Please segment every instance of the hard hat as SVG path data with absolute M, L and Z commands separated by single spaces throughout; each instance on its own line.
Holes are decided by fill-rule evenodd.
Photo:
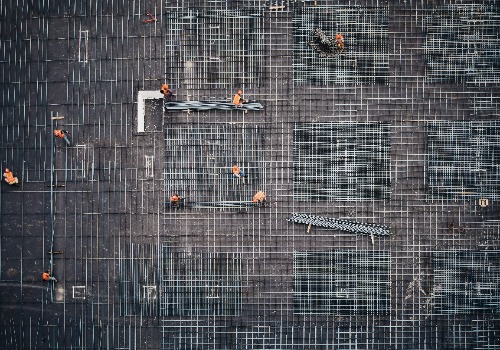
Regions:
M 238 90 L 238 94 L 243 94 L 242 90 Z
M 5 172 L 9 172 L 11 171 L 7 168 L 5 168 Z

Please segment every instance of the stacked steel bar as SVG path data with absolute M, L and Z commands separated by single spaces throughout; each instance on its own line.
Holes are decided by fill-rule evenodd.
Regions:
M 385 236 L 390 235 L 389 227 L 382 225 L 370 223 L 360 223 L 346 220 L 324 217 L 305 214 L 298 213 L 294 213 L 290 219 L 286 221 L 297 223 L 305 224 L 333 229 L 353 233 L 378 236 Z

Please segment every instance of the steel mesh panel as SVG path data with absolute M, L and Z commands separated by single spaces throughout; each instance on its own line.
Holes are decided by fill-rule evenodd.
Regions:
M 390 154 L 389 125 L 385 123 L 296 123 L 294 130 L 294 197 L 301 200 L 324 200 L 329 201 L 343 199 L 385 199 L 390 197 Z
M 429 82 L 464 82 L 472 84 L 494 84 L 500 82 L 500 6 L 493 4 L 462 4 L 446 4 L 430 10 L 424 20 L 424 25 L 426 32 L 424 50 L 427 61 L 426 77 Z
M 373 7 L 330 5 L 325 6 L 297 7 L 294 11 L 293 23 L 294 27 L 294 82 L 298 85 L 324 85 L 367 82 L 372 83 L 386 84 L 389 71 L 388 40 L 388 7 Z M 345 48 L 344 52 L 333 57 L 323 57 L 312 49 L 307 43 L 313 40 L 312 33 L 315 28 L 319 28 L 329 37 L 335 38 L 337 33 L 343 34 L 345 41 Z
M 294 314 L 357 315 L 363 314 L 376 315 L 383 315 L 388 313 L 390 309 L 390 256 L 387 252 L 339 251 L 307 251 L 303 252 L 294 252 Z
M 448 198 L 478 198 L 482 197 L 496 199 L 500 193 L 500 170 L 498 166 L 500 159 L 500 123 L 496 121 L 440 121 L 427 123 L 428 166 L 427 175 L 430 196 L 440 196 Z
M 433 253 L 434 280 L 433 285 L 433 302 L 436 314 L 457 314 L 500 313 L 500 252 L 496 251 L 443 251 Z

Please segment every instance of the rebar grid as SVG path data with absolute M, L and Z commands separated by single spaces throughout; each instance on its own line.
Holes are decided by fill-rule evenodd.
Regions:
M 222 124 L 196 124 L 176 125 L 166 131 L 165 140 L 165 165 L 164 174 L 166 199 L 175 193 L 185 198 L 185 207 L 226 208 L 233 208 L 240 209 L 252 204 L 252 197 L 258 190 L 262 190 L 264 170 L 264 143 L 262 129 L 257 126 L 243 126 Z M 238 165 L 249 176 L 240 178 L 235 177 L 232 173 L 232 165 Z
M 294 13 L 294 82 L 299 85 L 330 85 L 334 83 L 346 84 L 351 83 L 373 83 L 386 84 L 389 71 L 388 40 L 388 8 L 369 8 L 361 6 L 324 6 L 298 7 Z M 345 49 L 334 57 L 324 57 L 312 50 L 308 43 L 313 40 L 313 31 L 317 28 L 321 29 L 328 37 L 335 38 L 338 33 L 344 35 Z
M 497 199 L 500 193 L 500 170 L 498 166 L 500 159 L 500 123 L 493 121 L 442 121 L 438 122 L 429 122 L 427 126 L 428 157 L 427 174 L 430 197 L 443 196 L 449 198 L 486 198 Z
M 426 77 L 429 82 L 463 82 L 476 85 L 483 84 L 498 84 L 500 80 L 500 58 L 499 54 L 500 46 L 500 6 L 487 2 L 485 3 L 470 3 L 446 4 L 433 9 L 424 18 L 424 26 L 426 33 L 424 48 L 427 61 L 427 68 Z
M 335 252 L 307 251 L 294 253 L 294 314 L 303 314 L 346 315 L 350 316 L 362 314 L 375 315 L 387 315 L 390 310 L 390 255 L 386 252 L 362 252 L 358 251 L 344 252 Z
M 296 199 L 309 200 L 324 200 L 379 199 L 387 199 L 390 194 L 390 135 L 389 124 L 382 123 L 297 123 L 294 129 L 294 195 Z
M 459 249 L 470 252 L 499 250 L 498 200 L 484 193 L 490 204 L 480 207 L 476 195 L 451 197 L 429 194 L 427 176 L 427 123 L 470 120 L 492 124 L 498 113 L 498 91 L 494 39 L 484 37 L 476 46 L 485 59 L 475 80 L 436 85 L 426 77 L 426 18 L 436 6 L 436 1 L 379 1 L 363 0 L 340 5 L 337 1 L 277 1 L 120 0 L 8 1 L 0 4 L 0 96 L 0 145 L 2 166 L 10 166 L 22 181 L 17 189 L 2 183 L 0 202 L 0 348 L 10 349 L 34 348 L 197 349 L 500 349 L 498 312 L 485 307 L 477 313 L 454 314 L 436 311 L 433 294 L 433 252 Z M 310 200 L 294 197 L 294 130 L 296 123 L 347 123 L 388 124 L 390 192 L 385 199 L 364 198 L 355 190 L 345 199 Z M 390 265 L 379 278 L 389 277 L 389 296 L 384 295 L 381 315 L 373 304 L 363 310 L 337 306 L 344 314 L 294 314 L 294 252 L 334 252 L 360 254 L 382 251 L 390 257 Z M 218 203 L 166 212 L 165 203 L 181 181 L 165 181 L 167 172 L 189 179 L 189 171 L 198 171 L 180 144 L 168 145 L 166 140 L 173 135 L 189 145 L 190 130 L 217 129 L 226 137 L 238 140 L 236 148 L 224 141 L 218 159 L 228 182 L 217 183 L 223 195 Z M 341 9 L 360 24 L 352 24 L 356 38 L 376 37 L 366 45 L 380 44 L 379 51 L 350 51 L 349 32 L 345 33 L 346 47 L 336 72 L 326 60 L 314 71 L 320 78 L 305 74 L 305 80 L 296 81 L 294 60 L 313 54 L 307 44 L 295 52 L 298 13 L 320 13 L 322 24 L 332 17 L 324 8 L 334 9 L 340 22 L 351 23 L 348 17 L 338 17 Z M 164 116 L 146 107 L 146 132 L 136 133 L 137 91 L 157 91 L 162 82 L 170 83 L 180 101 L 197 98 L 213 101 L 228 100 L 238 87 L 263 104 L 264 111 L 244 113 L 214 111 L 174 112 Z M 369 237 L 286 223 L 292 212 L 304 212 L 359 222 L 370 222 L 391 226 L 392 237 Z M 161 246 L 169 240 L 171 261 L 187 267 L 188 274 L 180 274 L 170 295 L 188 305 L 184 314 L 158 317 L 164 289 L 161 284 Z M 231 263 L 241 266 L 241 304 L 237 317 L 230 312 L 235 293 L 216 305 L 214 295 L 200 281 L 212 286 L 229 275 Z M 243 154 L 244 134 L 259 155 L 250 157 L 263 171 L 249 175 L 248 183 L 231 182 L 229 154 Z M 224 196 L 250 201 L 256 180 L 269 197 L 268 207 L 256 208 L 237 204 L 236 210 L 219 210 L 230 203 Z M 475 301 L 464 284 L 456 284 L 439 296 L 443 306 L 450 302 L 455 288 L 459 297 Z M 349 271 L 330 275 L 350 284 L 349 293 L 367 299 L 365 286 L 356 289 Z M 50 133 L 53 126 L 71 130 L 72 147 L 59 144 Z M 475 13 L 482 35 L 497 21 L 494 12 Z M 214 193 L 208 180 L 197 174 L 203 180 L 191 199 L 204 201 Z M 59 282 L 54 285 L 40 282 L 40 271 L 51 266 Z M 176 47 L 174 29 L 183 28 L 185 47 Z M 201 137 L 196 140 L 202 153 L 217 149 Z M 178 16 L 197 12 L 196 29 Z M 447 74 L 463 68 L 445 57 Z M 176 174 L 169 154 L 187 170 Z M 144 24 L 146 10 L 156 16 L 157 22 Z M 495 1 L 460 1 L 488 7 Z M 460 60 L 470 63 L 469 53 L 456 54 Z M 198 54 L 196 65 L 181 61 Z M 228 59 L 210 62 L 214 52 Z M 359 6 L 366 20 L 352 13 Z M 481 281 L 497 280 L 497 271 Z M 185 315 L 199 308 L 205 315 Z M 192 158 L 206 166 L 203 156 Z M 358 284 L 373 280 L 360 276 Z M 388 20 L 374 26 L 377 17 Z M 46 254 L 54 248 L 65 253 Z M 221 26 L 216 34 L 211 22 Z M 258 128 L 259 139 L 250 135 Z M 304 30 L 301 41 L 311 34 Z

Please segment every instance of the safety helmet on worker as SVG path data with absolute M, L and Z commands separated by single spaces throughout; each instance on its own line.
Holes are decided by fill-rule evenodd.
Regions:
M 238 90 L 238 92 L 237 93 L 241 95 L 242 94 L 243 94 L 242 90 Z
M 5 168 L 5 172 L 10 172 L 10 169 L 9 168 Z

